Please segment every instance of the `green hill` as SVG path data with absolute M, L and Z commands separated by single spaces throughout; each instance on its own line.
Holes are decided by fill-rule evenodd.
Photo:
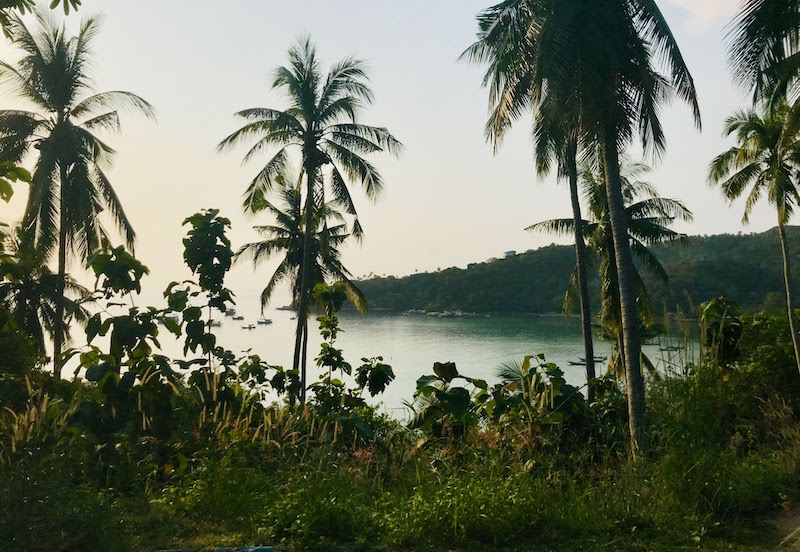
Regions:
M 551 245 L 507 258 L 472 264 L 466 269 L 452 268 L 432 273 L 423 273 L 401 278 L 376 278 L 359 282 L 373 309 L 404 311 L 414 309 L 431 311 L 460 310 L 467 312 L 538 313 L 560 312 L 567 283 L 575 262 L 574 251 L 571 246 Z M 783 308 L 783 286 L 782 261 L 777 231 L 774 229 L 760 234 L 697 236 L 689 237 L 688 245 L 674 244 L 658 246 L 652 248 L 671 277 L 668 286 L 648 278 L 648 286 L 655 305 L 663 305 L 672 310 L 678 307 L 685 310 L 712 297 L 725 296 L 738 302 L 750 310 L 777 310 Z M 787 228 L 790 249 L 796 272 L 800 271 L 800 227 Z M 597 301 L 598 279 L 594 276 L 591 283 L 593 298 Z

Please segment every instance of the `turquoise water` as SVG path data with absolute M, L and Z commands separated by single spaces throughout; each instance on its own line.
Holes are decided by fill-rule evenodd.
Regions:
M 548 315 L 533 315 L 447 318 L 374 312 L 364 316 L 349 310 L 340 315 L 341 330 L 336 346 L 343 349 L 346 360 L 355 367 L 361 363 L 361 359 L 380 356 L 394 368 L 396 379 L 379 399 L 388 413 L 401 418 L 408 414 L 403 402 L 412 400 L 418 377 L 431 373 L 434 362 L 455 362 L 461 374 L 486 380 L 492 383 L 497 382 L 496 371 L 502 363 L 522 360 L 525 356 L 542 354 L 562 369 L 568 382 L 579 387 L 585 384 L 584 367 L 570 364 L 579 361 L 584 355 L 579 319 Z M 268 326 L 255 324 L 261 316 L 258 302 L 242 300 L 235 307 L 244 320 L 237 321 L 216 312 L 215 317 L 222 325 L 213 329 L 218 344 L 238 354 L 253 353 L 272 365 L 292 366 L 295 325 L 294 312 L 269 309 L 264 316 L 274 322 Z M 318 325 L 315 319 L 311 322 L 309 344 L 309 382 L 315 381 L 321 372 L 314 363 L 320 347 Z M 168 332 L 162 331 L 159 336 L 164 354 L 173 358 L 182 358 L 183 341 L 174 341 Z M 659 369 L 665 367 L 664 356 L 682 356 L 682 351 L 666 352 L 656 343 L 643 348 Z M 609 355 L 609 343 L 595 340 L 596 356 L 604 358 Z M 95 345 L 107 346 L 106 338 L 97 338 Z M 601 374 L 606 365 L 599 362 L 597 369 Z M 73 373 L 74 361 L 67 368 L 67 373 Z M 250 325 L 255 325 L 254 329 L 243 329 Z
M 540 353 L 563 369 L 568 382 L 580 386 L 585 383 L 583 367 L 569 365 L 584 356 L 579 319 L 556 316 L 503 316 L 464 318 L 437 318 L 418 315 L 371 313 L 365 316 L 354 313 L 343 313 L 340 317 L 342 331 L 337 342 L 352 366 L 358 366 L 361 358 L 381 356 L 394 368 L 396 379 L 382 398 L 385 408 L 394 415 L 402 416 L 405 410 L 403 403 L 411 400 L 417 378 L 432 373 L 433 362 L 455 362 L 460 372 L 465 375 L 496 381 L 495 372 L 500 364 Z M 293 312 L 272 310 L 265 314 L 274 324 L 249 330 L 242 329 L 243 325 L 254 324 L 259 317 L 259 310 L 238 307 L 239 314 L 246 316 L 244 322 L 218 316 L 223 325 L 215 329 L 219 344 L 236 352 L 250 350 L 272 364 L 291 366 L 295 324 Z M 314 381 L 319 373 L 314 362 L 320 343 L 315 320 L 309 341 L 310 380 Z M 599 342 L 595 344 L 598 357 L 607 357 L 610 348 L 607 343 Z M 168 354 L 180 356 L 178 343 L 163 343 Z M 650 346 L 648 353 L 657 361 L 661 354 L 656 346 Z

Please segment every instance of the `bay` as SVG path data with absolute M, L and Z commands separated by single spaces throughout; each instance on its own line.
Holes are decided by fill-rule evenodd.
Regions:
M 343 350 L 346 360 L 356 368 L 362 359 L 380 356 L 395 369 L 396 379 L 380 399 L 383 408 L 394 417 L 403 418 L 409 413 L 403 401 L 411 401 L 418 377 L 432 373 L 433 362 L 455 362 L 461 374 L 497 383 L 496 370 L 503 362 L 522 361 L 525 356 L 543 354 L 547 361 L 557 364 L 564 372 L 568 382 L 579 387 L 585 384 L 584 367 L 570 365 L 584 356 L 579 319 L 545 315 L 491 316 L 441 318 L 422 315 L 408 315 L 374 312 L 364 316 L 354 312 L 345 312 L 340 315 L 341 332 L 335 346 Z M 269 310 L 264 316 L 273 322 L 268 325 L 257 325 L 258 309 L 237 308 L 245 320 L 239 321 L 216 315 L 222 325 L 214 329 L 219 344 L 237 353 L 251 351 L 272 365 L 292 366 L 296 316 L 292 311 Z M 314 382 L 321 372 L 314 362 L 321 342 L 315 320 L 310 322 L 310 336 L 308 348 L 309 382 Z M 666 364 L 664 347 L 660 343 L 646 346 L 645 351 L 658 366 Z M 595 345 L 597 357 L 608 357 L 610 349 L 609 343 L 597 341 Z M 163 343 L 166 352 L 182 357 L 179 342 Z M 597 369 L 601 373 L 605 364 L 601 363 Z M 254 329 L 243 329 L 252 324 L 256 324 Z

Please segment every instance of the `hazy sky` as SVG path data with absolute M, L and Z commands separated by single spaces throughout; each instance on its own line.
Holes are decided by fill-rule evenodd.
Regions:
M 376 102 L 361 121 L 388 127 L 407 146 L 401 158 L 380 157 L 375 160 L 386 178 L 386 192 L 376 205 L 356 194 L 367 236 L 364 244 L 347 248 L 345 261 L 355 274 L 401 274 L 468 264 L 513 249 L 523 251 L 553 242 L 553 238 L 528 234 L 522 229 L 535 221 L 571 213 L 564 185 L 536 179 L 529 153 L 529 127 L 522 121 L 496 157 L 484 140 L 483 128 L 487 107 L 486 92 L 480 86 L 481 69 L 456 61 L 475 36 L 474 14 L 491 4 L 486 0 L 291 0 L 190 0 L 85 0 L 79 15 L 69 17 L 72 26 L 81 16 L 101 12 L 105 15 L 103 31 L 96 42 L 95 72 L 98 89 L 129 89 L 147 98 L 159 110 L 156 124 L 135 116 L 123 117 L 123 134 L 107 138 L 119 152 L 110 176 L 139 234 L 137 254 L 151 269 L 154 288 L 181 275 L 181 219 L 204 207 L 216 207 L 233 220 L 232 238 L 237 245 L 253 238 L 252 224 L 263 222 L 240 215 L 240 193 L 260 165 L 240 166 L 241 152 L 218 154 L 214 146 L 239 124 L 231 115 L 239 109 L 258 106 L 282 107 L 282 96 L 268 88 L 272 69 L 285 61 L 285 52 L 301 34 L 310 34 L 326 64 L 352 53 L 369 61 Z M 727 145 L 721 137 L 722 119 L 747 100 L 729 79 L 722 42 L 723 28 L 735 11 L 737 0 L 662 0 L 660 4 L 673 28 L 698 84 L 704 125 L 703 133 L 695 131 L 688 109 L 678 103 L 663 113 L 668 140 L 668 152 L 651 176 L 663 195 L 683 199 L 695 213 L 696 221 L 679 229 L 698 234 L 740 231 L 741 204 L 730 207 L 705 181 L 707 163 Z M 234 270 L 233 287 L 255 289 L 268 274 L 268 265 L 255 280 L 248 266 Z M 763 205 L 745 231 L 760 231 L 773 226 L 774 215 Z M 26 196 L 21 190 L 10 207 L 0 204 L 0 221 L 19 216 Z M 7 43 L 0 44 L 0 59 L 9 60 L 15 55 Z M 0 95 L 5 106 L 18 105 L 6 89 Z

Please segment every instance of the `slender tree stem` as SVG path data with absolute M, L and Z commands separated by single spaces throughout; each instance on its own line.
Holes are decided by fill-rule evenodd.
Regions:
M 294 369 L 300 371 L 301 383 L 301 404 L 305 404 L 307 381 L 306 358 L 301 359 L 301 354 L 303 335 L 303 329 L 307 327 L 309 304 L 308 275 L 308 270 L 311 260 L 311 240 L 313 229 L 313 206 L 314 186 L 316 170 L 311 159 L 314 149 L 308 148 L 304 154 L 306 158 L 305 168 L 307 183 L 305 214 L 305 226 L 303 256 L 300 283 L 300 303 L 298 309 L 298 317 L 294 357 Z
M 630 446 L 633 459 L 646 452 L 643 420 L 646 407 L 644 381 L 641 370 L 641 351 L 640 320 L 637 303 L 637 293 L 633 262 L 630 248 L 620 169 L 616 131 L 607 127 L 602 146 L 606 178 L 606 189 L 612 233 L 613 237 L 619 287 L 625 362 L 626 384 L 629 418 Z
M 797 321 L 793 304 L 793 296 L 791 282 L 791 270 L 789 253 L 784 223 L 779 220 L 778 228 L 783 258 L 783 264 L 785 288 L 786 299 L 789 323 L 796 364 L 800 373 L 800 343 L 798 342 Z
M 580 306 L 585 355 L 585 366 L 587 382 L 587 396 L 589 403 L 594 402 L 594 386 L 590 383 L 596 378 L 591 320 L 591 308 L 588 287 L 586 265 L 586 247 L 583 234 L 583 221 L 578 188 L 577 147 L 574 143 L 567 146 L 566 164 L 574 222 L 575 238 L 575 247 L 577 270 L 577 277 L 580 299 Z
M 62 368 L 61 354 L 65 343 L 66 330 L 65 313 L 65 292 L 67 241 L 67 219 L 66 204 L 68 172 L 63 160 L 59 162 L 60 168 L 60 187 L 58 258 L 58 269 L 55 314 L 55 328 L 53 358 L 54 379 L 60 379 Z
M 303 331 L 302 354 L 302 365 L 305 371 L 307 364 L 307 359 L 308 337 L 308 321 L 306 321 Z

